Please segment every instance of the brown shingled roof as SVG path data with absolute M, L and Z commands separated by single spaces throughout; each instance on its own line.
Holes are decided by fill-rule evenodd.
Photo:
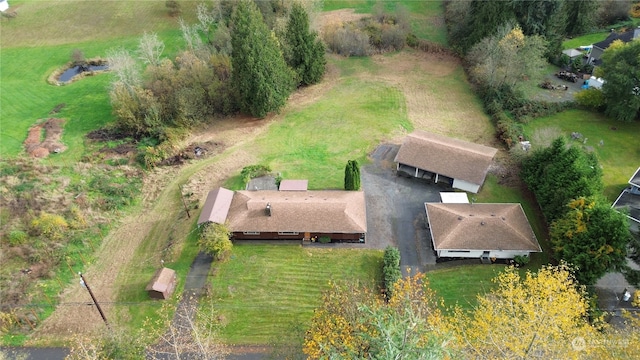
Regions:
M 493 204 L 425 203 L 425 206 L 433 240 L 435 250 L 516 250 L 541 251 L 540 246 L 520 204 Z
M 308 180 L 282 180 L 280 184 L 279 189 L 281 191 L 306 191 L 308 187 Z
M 234 196 L 228 216 L 230 227 L 234 232 L 254 231 L 259 232 L 306 232 L 367 233 L 365 198 L 363 191 L 328 191 L 285 192 L 265 190 L 266 191 L 237 191 Z M 268 203 L 271 208 L 271 216 L 267 216 L 266 209 Z
M 462 180 L 481 185 L 485 178 L 493 157 L 498 149 L 417 130 L 406 137 L 394 161 L 453 178 Z
M 233 191 L 220 187 L 209 192 L 198 221 L 198 225 L 203 223 L 210 222 L 221 224 L 225 223 L 230 206 L 234 195 Z

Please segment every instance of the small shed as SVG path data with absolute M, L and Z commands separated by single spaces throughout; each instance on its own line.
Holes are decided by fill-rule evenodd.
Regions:
M 572 60 L 576 58 L 580 57 L 584 54 L 580 51 L 575 49 L 568 49 L 561 52 L 565 55 L 566 55 Z
M 164 267 L 157 271 L 145 289 L 148 293 L 151 298 L 156 299 L 165 299 L 169 298 L 174 291 L 176 286 L 177 280 L 176 272 L 174 270 Z

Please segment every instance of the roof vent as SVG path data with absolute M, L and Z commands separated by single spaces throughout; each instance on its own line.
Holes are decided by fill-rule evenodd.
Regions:
M 481 221 L 481 225 L 485 225 L 486 223 L 483 221 Z
M 506 219 L 505 217 L 501 217 L 501 218 L 504 222 Z
M 458 216 L 458 220 L 462 220 L 464 218 L 462 216 Z
M 270 203 L 267 203 L 265 211 L 267 216 L 271 216 L 272 214 L 271 207 Z

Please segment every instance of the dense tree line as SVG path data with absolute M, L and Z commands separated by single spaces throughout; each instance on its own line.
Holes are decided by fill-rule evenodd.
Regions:
M 235 1 L 221 0 L 212 2 L 211 7 L 200 4 L 197 9 L 198 23 L 191 25 L 179 20 L 185 47 L 173 60 L 162 57 L 164 45 L 155 34 L 145 34 L 140 41 L 137 51 L 131 52 L 121 49 L 112 50 L 107 58 L 115 77 L 109 91 L 117 128 L 138 138 L 149 137 L 162 141 L 174 139 L 182 130 L 217 117 L 233 114 L 240 111 L 260 118 L 282 108 L 296 85 L 308 85 L 321 81 L 325 68 L 324 46 L 309 26 L 309 16 L 303 3 L 288 3 L 277 1 Z M 163 158 L 162 150 L 146 149 L 152 158 Z M 277 28 L 280 23 L 286 25 Z
M 577 147 L 568 147 L 564 138 L 560 137 L 554 141 L 550 147 L 537 150 L 523 161 L 521 176 L 535 196 L 538 203 L 550 226 L 551 241 L 555 257 L 577 266 L 576 277 L 583 284 L 592 285 L 608 271 L 627 271 L 626 262 L 627 250 L 630 240 L 627 217 L 611 208 L 610 204 L 603 197 L 602 171 L 595 156 Z

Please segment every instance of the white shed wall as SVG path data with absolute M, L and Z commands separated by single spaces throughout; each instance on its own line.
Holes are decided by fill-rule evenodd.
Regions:
M 462 180 L 458 179 L 454 179 L 452 186 L 454 188 L 474 193 L 478 193 L 479 190 L 481 185 L 475 184 Z

